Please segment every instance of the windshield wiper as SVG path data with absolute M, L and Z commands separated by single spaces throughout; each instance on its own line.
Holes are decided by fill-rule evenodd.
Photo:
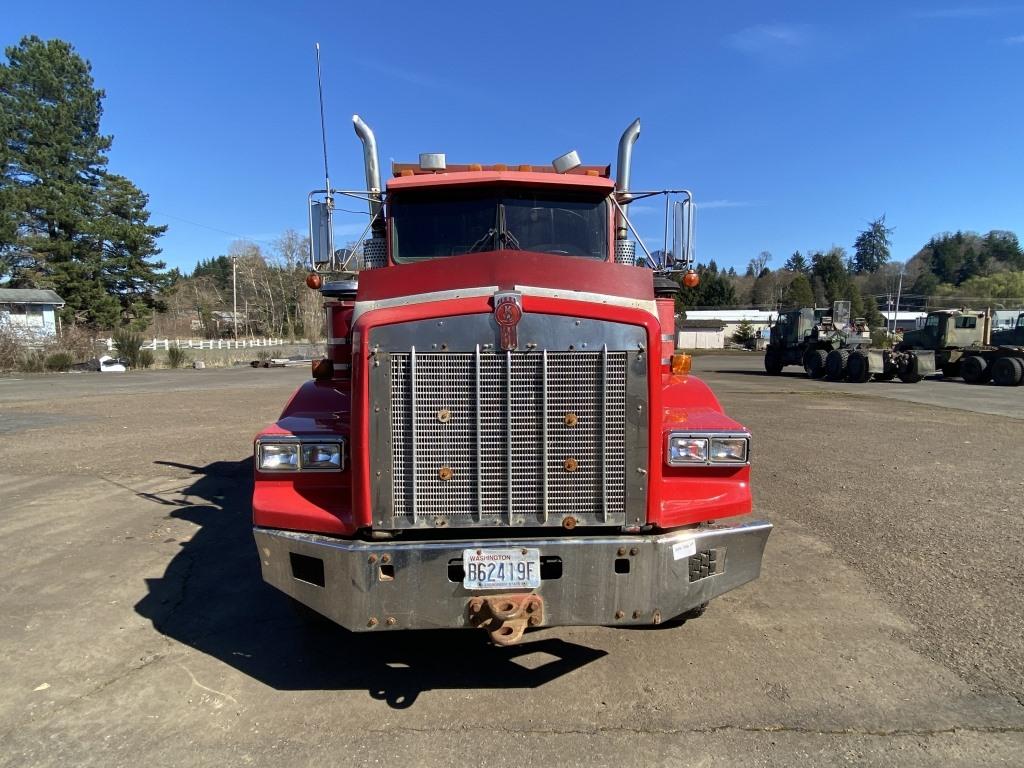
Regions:
M 486 246 L 492 243 L 497 230 L 494 228 L 490 228 L 483 236 L 471 245 L 467 252 L 472 253 L 480 250 L 484 250 Z
M 507 225 L 506 213 L 504 204 L 499 204 L 498 212 L 499 244 L 510 249 L 521 250 L 520 244 L 517 238 L 508 230 Z

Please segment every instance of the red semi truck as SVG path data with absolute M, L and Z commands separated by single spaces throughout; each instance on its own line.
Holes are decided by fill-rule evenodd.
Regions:
M 547 165 L 448 165 L 445 155 L 422 155 L 418 164 L 394 164 L 392 178 L 382 187 L 374 134 L 357 115 L 354 127 L 363 144 L 367 190 L 310 193 L 312 285 L 324 293 L 328 322 L 328 358 L 313 363 L 313 377 L 295 392 L 278 420 L 255 438 L 254 532 L 265 580 L 300 603 L 353 631 L 478 627 L 502 645 L 519 641 L 528 628 L 570 625 L 667 625 L 701 614 L 709 600 L 758 577 L 771 524 L 746 517 L 752 510 L 749 431 L 726 415 L 708 385 L 689 373 L 689 357 L 675 349 L 674 296 L 679 284 L 666 275 L 692 266 L 693 198 L 686 190 L 632 191 L 629 185 L 632 149 L 641 128 L 637 119 L 621 137 L 615 182 L 608 166 L 583 166 L 574 151 Z M 650 253 L 627 216 L 631 201 L 663 194 L 673 250 Z M 356 252 L 334 249 L 331 217 L 342 194 L 369 202 L 369 222 Z

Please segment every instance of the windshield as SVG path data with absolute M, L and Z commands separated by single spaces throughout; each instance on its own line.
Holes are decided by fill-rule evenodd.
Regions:
M 506 189 L 478 190 L 437 190 L 407 191 L 392 198 L 390 205 L 392 251 L 395 262 L 407 262 L 501 249 L 522 250 L 606 260 L 609 223 L 606 198 L 576 193 L 560 194 L 549 191 Z

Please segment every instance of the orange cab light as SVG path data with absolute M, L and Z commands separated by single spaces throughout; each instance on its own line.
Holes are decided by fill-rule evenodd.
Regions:
M 483 169 L 482 168 L 481 164 L 477 163 L 471 163 L 468 167 L 470 171 L 480 171 Z
M 689 375 L 692 365 L 692 356 L 688 354 L 680 352 L 676 352 L 671 357 L 671 373 L 674 375 Z
M 331 378 L 334 372 L 332 359 L 318 359 L 312 361 L 311 365 L 312 375 L 314 379 L 322 379 Z
M 517 167 L 520 172 L 533 172 L 533 166 L 528 164 L 521 164 Z
M 589 176 L 595 177 L 599 176 L 599 172 L 597 170 L 593 169 L 589 169 L 586 171 L 586 175 Z
M 506 171 L 509 169 L 505 163 L 496 163 L 493 167 L 493 171 Z
M 684 274 L 683 281 L 684 286 L 688 288 L 696 288 L 700 283 L 700 278 L 696 271 L 691 269 Z
M 401 176 L 404 177 L 410 177 L 414 175 L 414 171 L 411 169 L 403 169 L 401 172 Z

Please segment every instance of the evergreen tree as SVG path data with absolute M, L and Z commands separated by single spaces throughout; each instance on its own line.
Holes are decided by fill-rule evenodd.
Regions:
M 846 266 L 845 251 L 839 247 L 834 247 L 823 253 L 819 252 L 812 256 L 812 269 L 814 276 L 820 280 L 824 294 L 825 301 L 830 304 L 838 300 L 850 300 L 851 281 Z
M 683 285 L 681 295 L 676 298 L 676 311 L 684 311 L 686 307 L 727 307 L 736 305 L 736 296 L 735 289 L 727 276 L 719 272 L 712 272 L 706 267 L 698 264 L 697 271 L 700 278 L 700 284 L 695 288 L 688 288 Z
M 784 265 L 784 269 L 797 273 L 808 274 L 810 271 L 810 265 L 799 250 L 794 252 Z
M 1024 252 L 1016 235 L 1012 232 L 1007 231 L 993 230 L 986 235 L 983 242 L 984 249 L 991 260 L 1005 264 L 1012 270 L 1024 270 Z
M 815 303 L 813 291 L 807 276 L 801 273 L 796 276 L 790 284 L 785 295 L 784 304 L 787 309 L 815 307 Z
M 864 301 L 864 312 L 863 316 L 869 328 L 872 329 L 885 328 L 885 320 L 878 307 L 877 302 L 874 297 L 868 296 Z
M 66 42 L 29 36 L 6 50 L 7 62 L 0 67 L 0 277 L 7 276 L 13 286 L 53 288 L 68 302 L 63 314 L 66 321 L 83 321 L 99 327 L 129 321 L 140 325 L 155 302 L 153 295 L 163 283 L 162 263 L 150 260 L 159 252 L 154 243 L 165 228 L 148 225 L 147 197 L 126 179 L 106 172 L 107 154 L 113 139 L 100 133 L 103 91 L 94 87 L 90 65 Z
M 736 330 L 731 337 L 733 342 L 746 346 L 752 346 L 755 339 L 755 331 L 752 323 L 747 320 L 743 320 L 737 326 Z
M 119 322 L 129 324 L 137 330 L 144 329 L 155 310 L 163 309 L 163 305 L 156 297 L 169 282 L 169 276 L 161 272 L 166 266 L 164 262 L 155 260 L 160 251 L 156 244 L 156 239 L 166 231 L 166 226 L 149 225 L 148 197 L 124 176 L 105 174 L 101 190 L 99 214 L 92 220 L 90 228 L 98 247 L 91 249 L 88 254 L 106 293 L 119 303 Z M 105 320 L 102 325 L 113 325 Z
M 209 277 L 217 287 L 223 289 L 229 288 L 232 277 L 232 266 L 230 257 L 223 255 L 198 262 L 192 274 L 192 277 Z
M 851 271 L 858 274 L 863 273 L 873 273 L 890 260 L 891 248 L 890 236 L 894 230 L 885 225 L 885 214 L 881 217 L 871 222 L 868 228 L 860 233 L 856 239 L 854 246 L 855 251 L 851 264 Z
M 854 282 L 850 281 L 846 296 L 850 302 L 850 314 L 851 318 L 865 317 L 865 311 L 863 299 L 859 288 Z

